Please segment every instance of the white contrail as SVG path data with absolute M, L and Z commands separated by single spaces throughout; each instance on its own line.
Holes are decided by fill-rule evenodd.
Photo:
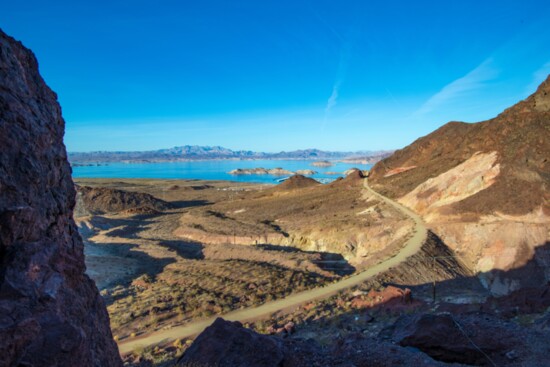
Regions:
M 324 114 L 324 118 L 322 128 L 323 131 L 327 122 L 331 111 L 337 103 L 340 89 L 344 81 L 345 81 L 348 65 L 351 58 L 352 45 L 351 41 L 347 40 L 344 44 L 341 51 L 340 56 L 335 82 L 334 82 L 331 94 L 329 97 L 325 106 Z
M 328 100 L 325 109 L 325 118 L 326 118 L 331 109 L 336 105 L 340 87 L 342 82 L 342 80 L 337 80 L 333 86 L 332 92 Z

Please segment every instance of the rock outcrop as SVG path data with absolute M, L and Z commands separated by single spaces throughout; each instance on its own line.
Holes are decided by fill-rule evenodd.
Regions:
M 300 189 L 308 187 L 315 187 L 321 185 L 319 182 L 311 178 L 298 174 L 291 176 L 291 177 L 275 187 L 275 191 L 282 191 L 289 190 Z
M 331 347 L 323 347 L 312 340 L 298 340 L 262 335 L 245 328 L 239 322 L 231 322 L 218 319 L 200 335 L 175 365 L 182 367 L 206 366 L 211 367 L 235 367 L 262 366 L 269 367 L 338 366 L 342 367 L 361 366 L 375 366 L 384 367 L 404 365 L 413 366 L 445 366 L 445 364 L 435 361 L 426 355 L 377 340 L 359 335 L 345 339 L 338 338 Z
M 380 337 L 387 338 L 404 347 L 412 347 L 420 350 L 436 360 L 449 363 L 459 363 L 469 365 L 500 366 L 541 366 L 549 364 L 547 354 L 550 349 L 545 341 L 544 334 L 525 328 L 520 327 L 516 324 L 484 314 L 469 314 L 455 315 L 448 313 L 439 314 L 419 314 L 402 316 L 391 326 L 380 333 Z
M 183 366 L 220 366 L 237 367 L 242 366 L 273 367 L 280 366 L 284 357 L 282 344 L 281 340 L 256 333 L 243 327 L 239 322 L 229 322 L 219 318 L 198 337 L 179 362 L 178 365 Z
M 85 274 L 83 245 L 72 217 L 75 200 L 75 191 L 63 141 L 64 123 L 56 94 L 48 88 L 39 74 L 37 62 L 32 52 L 0 30 L 0 144 L 2 148 L 0 163 L 0 366 L 120 366 L 121 362 L 116 345 L 112 338 L 106 309 L 95 285 Z
M 365 295 L 358 295 L 351 299 L 351 303 L 350 306 L 355 309 L 359 309 L 374 310 L 382 308 L 388 313 L 398 314 L 415 308 L 421 305 L 422 302 L 414 300 L 410 289 L 406 288 L 402 289 L 391 285 L 380 291 L 371 290 Z
M 77 189 L 78 194 L 77 199 L 77 205 L 81 207 L 92 214 L 100 214 L 126 211 L 130 214 L 134 213 L 136 214 L 154 212 L 159 212 L 172 208 L 171 204 L 155 197 L 149 194 L 108 188 L 98 187 L 94 188 L 87 186 L 79 186 Z

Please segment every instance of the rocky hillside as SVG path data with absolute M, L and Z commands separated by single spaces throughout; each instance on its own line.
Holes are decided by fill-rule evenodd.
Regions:
M 432 229 L 478 273 L 488 287 L 497 293 L 505 293 L 531 283 L 547 272 L 550 256 L 544 251 L 537 251 L 538 270 L 534 268 L 515 279 L 501 279 L 493 273 L 495 269 L 508 270 L 520 267 L 535 257 L 535 249 L 550 242 L 550 123 L 550 78 L 543 83 L 533 95 L 509 108 L 493 119 L 473 124 L 451 122 L 378 163 L 371 169 L 370 182 L 374 188 L 422 214 Z
M 400 197 L 410 192 L 429 179 L 437 177 L 461 165 L 469 172 L 476 168 L 467 166 L 471 159 L 481 160 L 484 168 L 470 180 L 471 192 L 468 196 L 455 201 L 452 206 L 455 211 L 482 214 L 497 212 L 517 215 L 526 214 L 542 208 L 546 215 L 550 214 L 550 78 L 543 82 L 534 94 L 490 120 L 474 124 L 451 122 L 381 161 L 372 168 L 370 180 L 374 187 L 393 197 Z
M 94 283 L 85 274 L 83 246 L 72 217 L 75 200 L 75 191 L 63 141 L 64 123 L 56 94 L 48 88 L 39 74 L 37 62 L 32 52 L 0 30 L 0 144 L 2 151 L 0 160 L 0 366 L 121 366 L 117 348 L 112 338 L 105 306 Z
M 360 331 L 343 338 L 338 332 L 333 337 L 333 342 L 322 345 L 310 338 L 284 338 L 259 334 L 244 327 L 240 323 L 227 321 L 219 318 L 199 336 L 175 365 L 181 367 L 210 366 L 247 366 L 268 367 L 337 366 L 341 367 L 358 366 L 421 366 L 425 367 L 448 366 L 546 366 L 549 349 L 544 339 L 549 334 L 526 329 L 488 315 L 481 316 L 469 314 L 454 315 L 447 313 L 438 314 L 421 313 L 417 314 L 404 314 L 392 325 L 383 330 L 375 337 L 369 337 Z M 464 330 L 471 331 L 469 336 Z
M 319 182 L 311 178 L 298 174 L 291 176 L 291 177 L 275 187 L 275 191 L 281 191 L 299 189 L 307 187 L 314 187 L 320 185 Z
M 84 208 L 88 212 L 92 214 L 100 214 L 117 212 L 140 213 L 150 213 L 163 211 L 172 207 L 170 203 L 160 200 L 149 194 L 108 188 L 83 186 L 77 187 L 78 196 L 77 199 L 78 203 L 77 205 L 79 209 Z

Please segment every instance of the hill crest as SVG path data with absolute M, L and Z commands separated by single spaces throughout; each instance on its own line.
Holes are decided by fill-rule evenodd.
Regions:
M 550 194 L 548 186 L 550 179 L 550 77 L 531 96 L 504 111 L 493 119 L 473 124 L 453 121 L 446 124 L 376 164 L 371 171 L 370 180 L 375 188 L 392 197 L 401 197 L 412 191 L 427 180 L 437 177 L 465 162 L 476 154 L 483 153 L 487 154 L 496 153 L 497 158 L 494 164 L 500 164 L 500 173 L 490 186 L 452 205 L 453 212 L 485 214 L 497 212 L 520 215 L 529 213 L 541 207 L 545 213 L 550 215 Z M 387 174 L 404 168 L 408 168 L 396 174 Z

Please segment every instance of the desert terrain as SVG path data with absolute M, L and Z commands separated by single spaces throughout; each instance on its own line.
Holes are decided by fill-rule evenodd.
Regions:
M 121 343 L 166 329 L 178 327 L 196 321 L 285 298 L 289 295 L 330 284 L 382 262 L 394 259 L 408 240 L 415 236 L 414 221 L 367 189 L 360 170 L 325 186 L 303 176 L 297 176 L 277 186 L 241 183 L 187 180 L 101 179 L 77 179 L 77 203 L 74 216 L 85 243 L 87 272 L 96 282 L 106 302 L 115 339 Z
M 299 176 L 278 186 L 235 183 L 173 180 L 131 180 L 79 179 L 75 220 L 84 239 L 88 274 L 94 279 L 107 303 L 114 335 L 119 340 L 136 337 L 160 329 L 184 324 L 192 320 L 223 314 L 241 308 L 262 304 L 294 293 L 328 284 L 395 255 L 412 234 L 413 223 L 393 208 L 366 191 L 363 186 L 363 180 L 358 173 L 327 186 Z
M 544 316 L 545 298 L 527 308 L 527 316 L 515 314 L 518 296 L 513 295 L 510 301 L 495 298 L 468 261 L 447 246 L 415 213 L 379 196 L 368 188 L 366 179 L 358 172 L 324 186 L 300 175 L 277 186 L 239 183 L 185 180 L 145 180 L 79 179 L 75 220 L 85 241 L 87 272 L 96 282 L 107 305 L 113 334 L 128 365 L 171 365 L 194 345 L 193 341 L 202 330 L 212 324 L 234 336 L 241 332 L 213 321 L 218 317 L 246 322 L 245 329 L 290 340 L 310 340 L 322 349 L 332 345 L 333 339 L 350 340 L 358 333 L 377 340 L 407 314 L 439 314 L 443 311 L 459 315 L 474 310 L 482 310 L 491 315 L 509 309 L 508 317 L 528 324 Z M 463 319 L 461 325 L 469 325 L 476 320 Z M 369 234 L 363 242 L 356 239 L 363 233 Z M 506 325 L 503 330 L 509 332 L 512 326 Z M 308 208 L 317 208 L 306 216 Z
M 391 343 L 418 348 L 426 354 L 411 356 L 430 366 L 440 362 L 480 365 L 537 365 L 549 349 L 541 343 L 548 331 L 548 258 L 549 231 L 546 144 L 548 108 L 548 80 L 535 94 L 492 119 L 478 124 L 451 123 L 376 164 L 366 180 L 364 172 L 356 170 L 326 185 L 298 174 L 277 185 L 264 185 L 174 180 L 79 180 L 75 219 L 86 244 L 88 272 L 96 281 L 107 304 L 113 333 L 128 364 L 189 365 L 201 360 L 218 365 L 206 356 L 241 359 L 236 350 L 216 350 L 216 338 L 234 340 L 237 346 L 245 340 L 257 340 L 261 343 L 283 343 L 273 348 L 292 360 L 294 349 L 302 357 L 314 350 L 326 364 L 334 350 L 351 356 L 344 346 L 353 340 L 387 352 Z M 494 341 L 493 333 L 506 335 L 505 341 Z M 528 127 L 529 134 L 518 133 Z
M 146 180 L 130 180 L 126 182 L 101 180 L 79 181 L 80 188 L 75 219 L 84 238 L 88 273 L 96 282 L 107 302 L 114 334 L 119 338 L 133 336 L 170 325 L 180 324 L 192 319 L 208 316 L 282 297 L 292 292 L 317 286 L 336 279 L 352 269 L 344 262 L 335 269 L 323 270 L 324 254 L 282 250 L 265 246 L 252 246 L 246 249 L 229 243 L 221 245 L 207 245 L 180 238 L 173 233 L 179 227 L 181 217 L 193 208 L 231 199 L 235 195 L 263 190 L 264 186 L 209 182 Z M 120 200 L 119 205 L 112 206 L 112 200 Z
M 304 335 L 324 343 L 340 324 L 329 320 L 353 317 L 348 314 L 354 304 L 366 304 L 361 295 L 370 293 L 373 305 L 384 304 L 384 290 L 390 283 L 413 289 L 417 305 L 426 306 L 433 296 L 432 281 L 438 281 L 438 298 L 449 300 L 484 300 L 488 294 L 471 272 L 435 235 L 427 232 L 418 216 L 370 190 L 360 170 L 325 186 L 303 176 L 296 176 L 278 185 L 268 185 L 189 180 L 101 179 L 75 179 L 78 189 L 75 219 L 85 243 L 87 272 L 96 282 L 106 302 L 114 335 L 123 354 L 133 351 L 129 356 L 144 355 L 160 363 L 182 353 L 192 342 L 193 338 L 218 316 L 238 320 L 248 320 L 249 327 L 263 333 L 274 333 L 284 325 L 291 325 L 297 336 Z M 377 330 L 395 320 L 395 313 L 371 325 Z M 149 345 L 160 343 L 161 347 L 156 355 Z M 449 286 L 440 282 L 463 279 Z

